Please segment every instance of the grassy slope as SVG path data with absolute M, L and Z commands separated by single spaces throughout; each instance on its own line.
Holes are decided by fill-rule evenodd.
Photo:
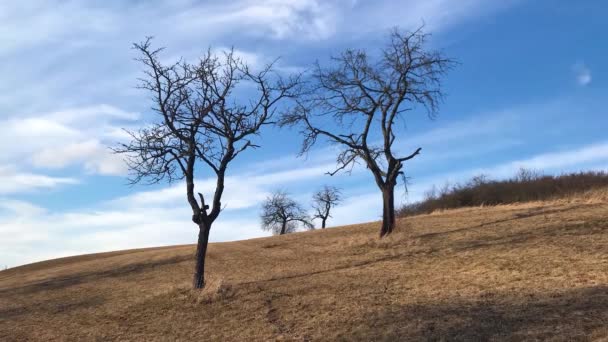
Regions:
M 193 246 L 183 246 L 128 251 L 59 259 L 20 267 L 0 272 L 0 340 L 174 340 L 428 340 L 439 339 L 456 340 L 521 339 L 598 340 L 608 338 L 608 201 L 578 198 L 570 201 L 455 210 L 400 220 L 397 232 L 382 241 L 377 239 L 378 222 L 285 236 L 211 245 L 208 260 L 210 278 L 208 288 L 201 293 L 189 290 Z

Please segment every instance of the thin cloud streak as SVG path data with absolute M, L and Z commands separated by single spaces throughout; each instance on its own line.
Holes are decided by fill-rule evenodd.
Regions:
M 592 76 L 591 71 L 585 64 L 581 62 L 574 65 L 573 69 L 575 73 L 577 83 L 581 86 L 586 86 L 590 84 L 592 80 Z
M 74 178 L 66 177 L 53 177 L 19 170 L 13 166 L 4 166 L 0 165 L 0 195 L 31 193 L 38 190 L 46 190 L 56 188 L 63 185 L 75 185 L 80 183 L 80 181 Z

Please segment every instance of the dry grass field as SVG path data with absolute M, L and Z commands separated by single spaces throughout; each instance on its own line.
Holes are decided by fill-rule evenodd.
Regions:
M 203 292 L 193 292 L 189 287 L 193 261 L 193 245 L 125 251 L 58 259 L 0 271 L 0 341 L 92 340 L 153 341 L 194 340 L 209 341 L 303 340 L 318 341 L 435 341 L 540 340 L 571 341 L 608 340 L 608 199 L 605 192 L 596 192 L 565 200 L 493 207 L 460 209 L 401 219 L 396 233 L 380 241 L 377 237 L 379 222 L 246 241 L 211 244 L 208 259 L 209 285 Z

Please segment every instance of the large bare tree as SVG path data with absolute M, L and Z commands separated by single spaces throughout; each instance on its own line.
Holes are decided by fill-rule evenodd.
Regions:
M 324 187 L 313 194 L 313 200 L 312 207 L 314 211 L 313 217 L 321 220 L 321 228 L 325 230 L 327 220 L 331 217 L 330 213 L 332 209 L 342 201 L 342 195 L 341 191 L 337 187 L 324 185 Z
M 222 210 L 222 196 L 224 191 L 226 172 L 231 162 L 245 151 L 257 147 L 252 141 L 264 125 L 269 124 L 279 101 L 294 96 L 299 84 L 298 76 L 284 79 L 274 72 L 271 64 L 254 73 L 232 50 L 216 55 L 209 51 L 193 64 L 182 60 L 170 65 L 162 63 L 160 57 L 161 49 L 152 49 L 150 38 L 133 46 L 139 52 L 145 75 L 141 80 L 141 87 L 149 92 L 157 119 L 139 131 L 130 132 L 131 142 L 114 147 L 115 152 L 125 154 L 131 173 L 130 182 L 136 183 L 144 180 L 149 183 L 168 181 L 185 180 L 185 196 L 192 211 L 192 220 L 199 230 L 193 284 L 193 288 L 203 288 L 205 284 L 205 259 L 210 229 Z M 202 193 L 195 194 L 195 176 L 205 174 L 215 176 L 215 189 L 209 201 Z
M 262 229 L 271 231 L 276 235 L 282 235 L 293 232 L 297 230 L 299 223 L 307 228 L 312 229 L 313 227 L 307 214 L 301 205 L 289 197 L 287 193 L 283 191 L 275 191 L 263 202 L 262 206 L 261 219 Z
M 329 174 L 333 175 L 342 170 L 350 170 L 356 162 L 362 161 L 371 172 L 383 196 L 383 220 L 380 232 L 381 237 L 391 233 L 395 227 L 394 189 L 400 176 L 404 177 L 403 164 L 420 153 L 421 147 L 402 155 L 395 143 L 397 137 L 403 137 L 398 131 L 399 122 L 404 121 L 406 113 L 422 108 L 430 118 L 435 116 L 442 98 L 441 79 L 455 63 L 440 52 L 428 49 L 426 43 L 428 37 L 421 29 L 411 32 L 403 32 L 397 29 L 393 30 L 385 47 L 376 55 L 370 55 L 364 50 L 347 50 L 332 59 L 331 67 L 322 67 L 318 61 L 310 78 L 307 95 L 300 98 L 297 106 L 282 117 L 281 124 L 285 126 L 299 126 L 304 137 L 301 153 L 305 153 L 322 137 L 340 148 L 337 158 L 337 168 Z

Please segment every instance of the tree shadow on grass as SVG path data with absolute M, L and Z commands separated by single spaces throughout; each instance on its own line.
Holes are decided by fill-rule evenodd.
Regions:
M 493 235 L 477 237 L 469 240 L 457 241 L 450 243 L 453 251 L 465 251 L 491 247 L 504 246 L 516 249 L 518 245 L 528 243 L 534 240 L 545 242 L 548 238 L 563 237 L 569 237 L 574 238 L 582 236 L 591 236 L 601 234 L 605 234 L 608 226 L 608 221 L 604 220 L 594 220 L 589 222 L 570 224 L 559 227 L 549 226 L 551 227 L 536 228 L 526 231 L 522 231 L 510 234 L 504 234 L 497 236 Z
M 401 306 L 391 306 L 382 311 L 377 312 L 362 319 L 360 333 L 352 336 L 355 340 L 404 341 L 511 341 L 556 339 L 566 341 L 588 340 L 608 337 L 608 297 L 608 286 L 595 286 L 554 293 L 535 295 L 499 296 L 490 296 L 473 301 L 456 300 L 434 304 Z M 374 331 L 377 336 L 365 336 L 366 332 Z
M 474 231 L 480 228 L 484 228 L 488 226 L 500 224 L 538 216 L 562 213 L 578 209 L 597 205 L 584 204 L 586 205 L 581 205 L 569 206 L 565 208 L 552 209 L 538 208 L 530 209 L 522 213 L 515 213 L 509 217 L 487 222 L 483 222 L 476 225 L 464 227 L 446 231 L 421 234 L 415 237 L 426 239 L 424 238 L 432 238 L 446 236 L 456 233 L 467 231 Z
M 38 315 L 54 315 L 71 312 L 75 310 L 99 307 L 107 301 L 103 296 L 92 296 L 81 300 L 77 300 L 66 298 L 47 300 L 39 302 L 34 305 L 15 306 L 13 307 L 0 309 L 0 317 L 7 320 L 35 312 Z
M 27 295 L 45 291 L 63 289 L 73 286 L 89 282 L 93 282 L 104 279 L 123 277 L 140 273 L 159 267 L 180 263 L 192 259 L 192 255 L 184 255 L 165 259 L 153 261 L 130 264 L 120 267 L 98 271 L 77 273 L 64 276 L 55 277 L 23 286 L 4 289 L 0 290 L 0 296 L 23 295 Z

